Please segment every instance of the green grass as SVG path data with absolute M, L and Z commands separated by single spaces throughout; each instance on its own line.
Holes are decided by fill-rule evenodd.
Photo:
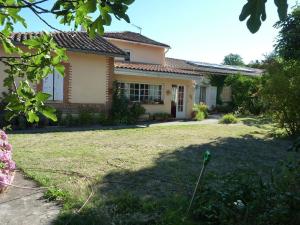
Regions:
M 19 168 L 23 170 L 26 174 L 44 186 L 51 187 L 45 196 L 51 199 L 62 199 L 64 206 L 63 214 L 57 223 L 71 219 L 73 224 L 112 224 L 126 224 L 125 219 L 132 214 L 137 221 L 145 220 L 145 223 L 129 221 L 128 224 L 151 224 L 151 216 L 155 216 L 151 210 L 156 209 L 168 208 L 170 215 L 176 215 L 176 208 L 172 212 L 173 203 L 163 203 L 163 198 L 178 204 L 185 198 L 189 198 L 201 167 L 202 157 L 203 152 L 207 150 L 211 151 L 212 158 L 207 170 L 207 174 L 223 174 L 240 169 L 254 169 L 263 175 L 268 174 L 276 163 L 287 156 L 285 151 L 292 142 L 285 139 L 276 139 L 267 137 L 268 131 L 264 126 L 253 124 L 224 125 L 220 124 L 204 125 L 165 126 L 161 127 L 114 129 L 84 129 L 80 130 L 70 129 L 62 129 L 50 132 L 20 133 L 10 134 L 10 140 L 14 147 L 14 158 Z M 95 195 L 80 215 L 73 217 L 71 209 L 78 209 L 89 195 L 92 189 Z M 142 207 L 142 211 L 135 215 L 135 207 Z M 121 209 L 125 218 L 118 216 Z M 186 202 L 181 205 L 186 208 Z M 142 199 L 142 203 L 135 199 Z

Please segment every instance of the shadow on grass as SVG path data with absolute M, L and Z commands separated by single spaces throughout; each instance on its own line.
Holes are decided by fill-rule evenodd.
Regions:
M 274 123 L 270 117 L 258 116 L 251 116 L 253 117 L 249 117 L 241 118 L 241 119 L 244 124 L 248 126 L 254 126 L 259 128 L 263 128 L 267 125 L 272 125 Z
M 138 125 L 122 125 L 116 126 L 99 126 L 101 125 L 93 126 L 89 126 L 71 127 L 55 126 L 51 127 L 41 128 L 32 128 L 21 130 L 8 131 L 7 133 L 10 134 L 32 134 L 49 133 L 68 132 L 77 132 L 88 131 L 107 130 L 113 130 L 132 129 L 140 129 L 145 128 L 149 126 L 149 124 L 142 124 Z
M 211 151 L 212 159 L 207 169 L 205 179 L 214 182 L 214 174 L 222 175 L 227 173 L 231 173 L 237 170 L 254 170 L 260 174 L 264 175 L 269 174 L 273 166 L 279 161 L 286 158 L 286 149 L 291 142 L 273 139 L 264 140 L 255 138 L 249 135 L 238 138 L 222 138 L 210 143 L 199 145 L 192 145 L 180 148 L 171 153 L 160 154 L 151 167 L 140 169 L 134 171 L 126 169 L 126 163 L 123 163 L 121 159 L 117 159 L 107 162 L 117 169 L 107 174 L 102 180 L 94 183 L 95 194 L 92 199 L 83 211 L 79 215 L 74 215 L 70 210 L 63 213 L 56 222 L 56 224 L 90 224 L 104 225 L 109 224 L 129 225 L 142 224 L 182 224 L 199 224 L 199 221 L 182 221 L 188 202 L 188 200 L 191 196 L 195 183 L 201 169 L 203 153 L 207 150 Z M 175 218 L 177 221 L 172 221 L 171 217 Z

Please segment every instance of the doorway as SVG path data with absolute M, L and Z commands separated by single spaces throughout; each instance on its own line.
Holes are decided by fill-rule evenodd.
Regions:
M 181 85 L 172 85 L 172 92 L 171 111 L 171 115 L 175 118 L 180 119 L 185 118 L 185 97 L 185 86 Z

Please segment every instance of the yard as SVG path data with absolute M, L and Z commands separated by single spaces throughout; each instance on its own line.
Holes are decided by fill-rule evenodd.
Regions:
M 135 221 L 145 221 L 130 224 L 151 224 L 151 217 L 160 215 L 146 214 L 154 208 L 159 209 L 166 207 L 163 203 L 157 203 L 156 200 L 185 197 L 189 199 L 201 168 L 203 152 L 207 150 L 211 152 L 212 158 L 207 170 L 206 177 L 216 174 L 223 174 L 240 169 L 253 169 L 263 175 L 269 174 L 273 166 L 290 155 L 285 151 L 292 142 L 285 139 L 275 139 L 268 136 L 270 125 L 259 124 L 254 120 L 244 120 L 245 124 L 227 125 L 214 124 L 206 125 L 192 125 L 113 129 L 66 129 L 38 132 L 15 133 L 10 135 L 10 140 L 14 147 L 14 157 L 18 166 L 27 175 L 40 183 L 41 185 L 51 187 L 46 196 L 51 199 L 55 198 L 64 202 L 63 213 L 56 223 L 85 224 L 112 224 L 127 224 L 121 221 L 133 216 Z M 79 208 L 85 201 L 93 190 L 94 195 L 80 214 L 76 216 L 71 216 L 73 209 Z M 142 212 L 136 213 L 136 206 L 135 198 L 141 199 L 147 203 Z

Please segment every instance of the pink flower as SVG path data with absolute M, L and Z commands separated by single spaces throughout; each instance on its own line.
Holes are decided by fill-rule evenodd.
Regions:
M 7 142 L 4 146 L 4 149 L 8 151 L 12 151 L 12 145 L 8 143 Z
M 0 187 L 6 187 L 8 183 L 9 185 L 10 182 L 10 176 L 9 175 L 1 174 L 0 172 Z
M 5 168 L 11 171 L 15 170 L 16 166 L 14 161 L 11 160 L 7 162 L 6 165 L 7 167 Z
M 1 130 L 0 131 L 0 139 L 4 140 L 2 141 L 7 141 L 8 139 L 8 138 L 5 132 Z
M 11 153 L 10 152 L 6 152 L 0 151 L 0 161 L 3 162 L 7 162 L 11 160 Z

